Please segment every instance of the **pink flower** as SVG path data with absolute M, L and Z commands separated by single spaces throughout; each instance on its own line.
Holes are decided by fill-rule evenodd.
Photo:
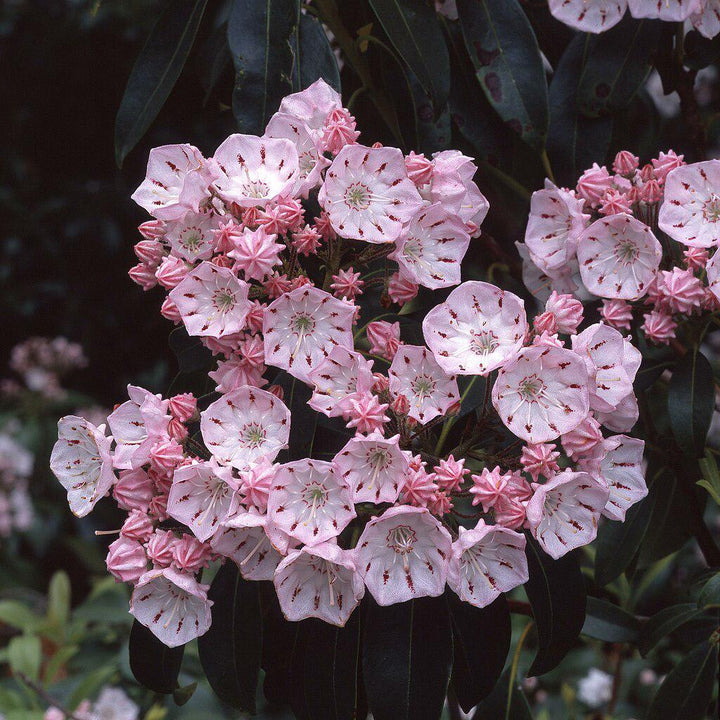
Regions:
M 389 508 L 384 514 L 369 521 L 359 539 L 356 549 L 356 566 L 363 578 L 366 586 L 379 605 L 386 606 L 424 596 L 436 597 L 443 593 L 446 581 L 452 543 L 448 532 L 426 509 L 407 506 Z
M 554 17 L 567 25 L 583 32 L 600 33 L 609 29 L 619 22 L 627 9 L 627 0 L 549 0 L 550 11 Z
M 149 539 L 154 530 L 154 525 L 152 521 L 145 512 L 138 510 L 132 510 L 129 514 L 122 526 L 120 532 L 121 536 L 144 543 Z
M 53 473 L 66 491 L 70 509 L 78 518 L 87 515 L 101 498 L 108 494 L 116 480 L 113 470 L 110 448 L 113 438 L 105 436 L 105 425 L 96 427 L 84 419 L 71 415 L 60 419 L 58 423 L 58 439 L 53 448 L 50 459 L 50 467 Z
M 412 282 L 434 289 L 456 285 L 461 281 L 461 263 L 467 251 L 470 241 L 470 237 L 463 222 L 459 218 L 449 215 L 441 203 L 436 203 L 420 210 L 405 228 L 396 242 L 396 248 L 388 257 L 396 261 L 400 267 L 400 275 L 409 278 Z M 391 291 L 390 296 L 396 299 Z
M 709 253 L 707 249 L 694 247 L 690 247 L 683 251 L 683 255 L 687 268 L 694 271 L 704 269 L 709 259 Z
M 448 492 L 454 492 L 460 489 L 461 484 L 464 480 L 464 476 L 470 472 L 468 469 L 464 468 L 465 458 L 456 460 L 452 454 L 446 459 L 440 460 L 439 465 L 434 467 L 434 479 L 438 486 Z
M 591 454 L 603 438 L 599 423 L 592 415 L 588 415 L 578 426 L 571 431 L 562 435 L 561 440 L 564 450 L 571 459 L 576 460 Z
M 307 128 L 316 145 L 319 146 L 323 135 L 328 117 L 333 110 L 342 109 L 342 104 L 340 95 L 322 79 L 318 79 L 312 85 L 300 92 L 286 96 L 281 102 L 279 112 L 289 115 L 302 122 Z
M 400 326 L 399 322 L 391 323 L 384 321 L 375 321 L 368 323 L 366 329 L 367 338 L 370 345 L 370 353 L 378 355 L 392 361 L 400 345 Z
M 181 422 L 185 422 L 191 419 L 195 414 L 197 407 L 197 401 L 192 393 L 183 393 L 174 396 L 169 399 L 168 408 L 171 414 Z
M 333 228 L 339 235 L 372 243 L 383 243 L 396 241 L 402 231 L 404 223 L 408 222 L 420 207 L 421 200 L 415 187 L 407 176 L 402 153 L 394 148 L 369 148 L 359 145 L 345 146 L 336 157 L 326 174 L 318 199 L 321 205 L 327 213 Z
M 236 203 L 242 207 L 259 206 L 291 192 L 299 175 L 298 153 L 294 144 L 289 140 L 282 138 L 265 138 L 249 135 L 234 134 L 230 136 L 217 148 L 214 157 L 222 173 L 214 182 L 214 186 L 221 198 L 228 203 Z
M 155 276 L 158 283 L 167 289 L 175 288 L 190 273 L 190 268 L 185 261 L 178 257 L 174 256 L 166 256 L 155 271 Z
M 418 507 L 427 507 L 432 501 L 439 488 L 435 481 L 434 474 L 427 472 L 422 462 L 412 462 L 406 475 L 404 484 L 402 488 L 402 502 Z
M 388 404 L 381 403 L 376 396 L 369 393 L 358 393 L 353 396 L 349 396 L 346 412 L 348 418 L 347 427 L 356 429 L 358 433 L 368 434 L 377 431 L 382 432 L 384 424 L 390 421 L 385 412 L 388 408 Z
M 390 392 L 394 396 L 404 396 L 410 404 L 406 414 L 423 424 L 438 416 L 446 413 L 450 407 L 459 401 L 460 397 L 455 376 L 447 375 L 424 346 L 403 345 L 398 350 L 388 371 Z
M 584 172 L 578 181 L 577 188 L 577 192 L 579 196 L 586 200 L 591 207 L 596 207 L 601 201 L 606 191 L 612 187 L 612 179 L 605 166 L 599 167 L 595 162 L 592 167 Z
M 378 434 L 373 433 L 365 437 L 357 436 L 348 442 L 332 461 L 336 472 L 352 488 L 354 503 L 369 502 L 378 504 L 383 502 L 394 503 L 398 497 L 409 467 L 408 459 L 400 449 L 397 435 L 387 439 Z
M 632 320 L 632 307 L 624 300 L 610 300 L 604 299 L 600 309 L 600 313 L 605 323 L 617 329 L 630 329 Z
M 128 274 L 132 281 L 141 286 L 144 291 L 148 291 L 157 285 L 157 279 L 155 275 L 156 270 L 155 268 L 144 263 L 139 263 L 131 268 L 128 272 Z
M 217 267 L 209 262 L 203 262 L 184 279 L 169 295 L 180 313 L 188 333 L 193 336 L 204 336 L 220 338 L 239 332 L 243 329 L 249 308 L 247 283 L 237 278 L 229 269 Z
M 109 546 L 106 561 L 107 571 L 120 582 L 135 583 L 146 572 L 148 563 L 146 553 L 141 543 L 136 540 L 126 537 L 120 537 Z
M 365 283 L 360 278 L 361 272 L 354 272 L 352 266 L 346 270 L 339 270 L 337 274 L 332 276 L 333 283 L 330 286 L 334 293 L 337 297 L 353 299 L 363 293 L 362 289 Z
M 229 393 L 243 386 L 259 387 L 267 383 L 262 376 L 265 370 L 264 366 L 260 367 L 253 365 L 240 355 L 234 354 L 227 360 L 218 362 L 217 370 L 208 373 L 209 377 L 215 381 L 217 391 L 221 393 Z
M 553 444 L 531 444 L 523 447 L 520 461 L 525 471 L 530 474 L 534 482 L 537 482 L 540 475 L 548 478 L 560 469 L 556 460 L 561 454 L 555 450 L 556 446 Z
M 658 286 L 667 307 L 671 312 L 688 315 L 700 310 L 705 296 L 705 287 L 700 279 L 695 277 L 692 270 L 674 267 L 669 271 L 661 271 Z
M 208 586 L 199 584 L 191 574 L 182 573 L 170 568 L 164 568 L 145 573 L 135 587 L 131 600 L 130 611 L 137 621 L 149 629 L 162 642 L 169 647 L 178 647 L 207 632 L 211 623 L 211 601 L 207 599 Z
M 654 310 L 644 315 L 644 321 L 641 328 L 644 332 L 647 339 L 654 344 L 669 344 L 671 340 L 675 338 L 675 333 L 677 326 L 677 322 L 668 314 L 662 311 Z
M 432 309 L 423 319 L 423 331 L 426 342 L 438 363 L 448 374 L 485 375 L 507 363 L 520 349 L 528 329 L 523 300 L 514 295 L 485 282 L 471 281 L 462 284 L 450 293 L 446 301 Z
M 227 254 L 236 261 L 234 268 L 235 272 L 242 270 L 247 281 L 253 279 L 261 281 L 272 272 L 273 267 L 280 262 L 279 255 L 285 248 L 285 246 L 275 242 L 277 236 L 273 234 L 267 234 L 264 228 L 260 227 L 256 230 L 244 230 L 242 234 L 236 235 L 233 239 L 234 248 Z
M 199 260 L 209 260 L 212 256 L 216 246 L 216 236 L 215 232 L 218 226 L 219 217 L 210 213 L 197 214 L 190 211 L 180 219 L 170 223 L 165 237 L 171 248 L 171 253 L 188 262 L 193 263 Z
M 163 237 L 165 232 L 165 223 L 161 220 L 154 219 L 141 223 L 138 230 L 142 237 L 149 241 L 154 242 Z M 138 255 L 139 259 L 145 261 L 149 260 L 145 257 Z M 142 243 L 138 243 L 135 247 L 136 254 L 138 254 L 138 247 Z
M 603 197 L 601 205 L 599 209 L 600 214 L 607 216 L 622 213 L 632 214 L 632 206 L 635 201 L 630 192 L 623 193 L 613 188 L 607 190 Z
M 211 404 L 201 415 L 201 431 L 204 442 L 219 463 L 231 466 L 241 471 L 247 470 L 263 459 L 273 461 L 288 442 L 290 426 L 290 412 L 283 402 L 270 393 L 253 387 L 245 386 L 226 394 Z
M 552 313 L 555 319 L 556 326 L 558 332 L 566 334 L 571 334 L 575 332 L 577 328 L 583 320 L 583 306 L 581 302 L 570 295 L 564 294 L 559 294 L 555 291 L 553 291 L 547 301 L 545 307 L 546 312 Z
M 608 500 L 609 492 L 607 487 L 587 473 L 566 470 L 543 484 L 533 486 L 535 492 L 526 507 L 527 521 L 531 532 L 543 549 L 556 560 L 574 549 L 588 544 L 595 539 L 600 515 Z
M 517 357 L 500 370 L 492 391 L 492 402 L 502 421 L 516 436 L 532 444 L 548 442 L 573 429 L 586 417 L 589 411 L 588 377 L 584 361 L 573 352 L 561 348 L 537 346 L 523 349 Z
M 356 129 L 356 125 L 355 118 L 345 108 L 340 108 L 331 111 L 327 118 L 322 139 L 322 146 L 326 152 L 333 154 L 339 153 L 341 149 L 347 145 L 351 145 L 355 143 L 360 134 Z
M 595 413 L 597 420 L 605 427 L 614 432 L 629 432 L 638 420 L 639 416 L 639 409 L 637 399 L 634 393 L 629 393 L 617 406 L 614 410 L 608 413 Z
M 695 28 L 706 38 L 711 39 L 720 34 L 720 0 L 705 0 L 700 9 L 694 12 L 690 18 Z
M 327 357 L 319 363 L 317 367 L 310 372 L 309 381 L 313 384 L 314 392 L 308 404 L 314 409 L 331 417 L 347 415 L 349 404 L 348 398 L 369 393 L 373 385 L 372 368 L 372 361 L 365 360 L 359 353 L 337 345 L 330 352 Z
M 146 471 L 140 468 L 134 470 L 120 470 L 118 479 L 113 488 L 113 495 L 120 508 L 126 510 L 136 510 L 146 513 L 154 493 L 153 484 Z
M 247 506 L 256 508 L 260 513 L 266 511 L 268 498 L 277 467 L 270 460 L 264 459 L 249 470 L 241 474 L 240 485 L 240 491 L 243 497 L 243 501 Z
M 155 148 L 150 151 L 145 179 L 133 194 L 132 199 L 156 218 L 163 220 L 174 220 L 183 216 L 188 210 L 199 211 L 200 204 L 210 195 L 208 185 L 214 179 L 215 171 L 195 146 L 185 144 L 179 145 L 167 145 Z
M 625 214 L 619 214 L 597 220 L 584 231 L 579 240 L 577 253 L 582 281 L 590 292 L 603 298 L 634 300 L 643 296 L 657 273 L 662 255 L 662 248 L 649 227 L 635 218 Z
M 217 553 L 233 560 L 246 580 L 262 581 L 272 580 L 276 569 L 283 556 L 273 545 L 266 531 L 270 522 L 267 516 L 251 512 L 243 512 L 227 521 L 226 526 L 213 536 L 210 542 L 213 550 Z
M 620 175 L 632 175 L 639 166 L 639 158 L 633 155 L 630 151 L 624 150 L 618 152 L 613 163 L 613 171 Z
M 332 463 L 306 458 L 281 465 L 276 473 L 268 500 L 268 515 L 277 527 L 300 542 L 307 544 L 317 544 L 338 536 L 356 515 L 352 498 L 352 492 L 347 481 L 336 472 Z
M 481 608 L 491 604 L 499 595 L 527 582 L 529 576 L 525 548 L 526 541 L 523 535 L 503 527 L 487 525 L 481 518 L 475 528 L 468 530 L 461 527 L 459 538 L 452 544 L 452 556 L 449 564 L 447 582 L 449 587 L 464 601 Z
M 659 228 L 673 239 L 690 247 L 710 248 L 716 246 L 719 237 L 720 203 L 720 160 L 712 160 L 679 167 L 668 173 L 665 182 L 665 200 L 660 209 L 658 220 Z
M 201 568 L 206 567 L 209 563 L 211 554 L 210 550 L 210 546 L 200 541 L 191 535 L 183 534 L 182 538 L 173 544 L 172 550 L 173 560 L 173 565 L 176 569 L 190 573 L 197 573 Z
M 177 541 L 173 533 L 169 531 L 162 530 L 157 528 L 146 544 L 147 555 L 153 563 L 156 568 L 163 567 L 169 567 L 173 560 L 173 548 Z
M 426 158 L 424 154 L 416 154 L 413 150 L 405 157 L 405 165 L 408 176 L 417 187 L 421 187 L 429 183 L 433 176 L 433 163 Z
M 320 246 L 322 238 L 317 229 L 309 225 L 305 225 L 303 229 L 292 234 L 292 245 L 300 254 L 306 257 L 315 253 Z
M 634 18 L 654 18 L 666 21 L 677 22 L 681 22 L 685 20 L 694 13 L 702 11 L 702 0 L 628 0 L 630 12 Z
M 362 578 L 356 571 L 353 552 L 341 549 L 334 543 L 326 542 L 293 551 L 280 563 L 274 577 L 274 582 L 281 608 L 286 619 L 292 621 L 315 617 L 336 626 L 344 626 L 364 595 L 365 590 Z
M 562 268 L 575 254 L 578 238 L 586 227 L 589 215 L 583 213 L 583 199 L 577 199 L 572 192 L 558 188 L 547 179 L 544 189 L 534 192 L 532 196 L 530 213 L 525 234 L 525 244 L 533 256 L 534 263 L 544 271 L 548 272 Z
M 272 303 L 265 312 L 263 326 L 266 362 L 271 365 L 285 369 L 293 376 L 308 383 L 311 370 L 318 366 L 334 347 L 339 346 L 351 349 L 353 345 L 352 329 L 353 306 L 307 284 L 283 295 Z

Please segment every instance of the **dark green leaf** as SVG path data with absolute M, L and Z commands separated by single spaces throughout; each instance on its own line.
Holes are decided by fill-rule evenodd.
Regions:
M 212 610 L 212 624 L 208 632 L 198 638 L 199 657 L 209 683 L 216 695 L 224 702 L 239 709 L 255 712 L 255 698 L 262 648 L 262 627 L 258 583 L 244 580 L 233 562 L 227 561 L 219 570 L 212 583 L 208 596 L 214 603 Z
M 705 584 L 698 599 L 698 606 L 702 608 L 715 608 L 720 607 L 720 572 L 708 580 Z
M 116 118 L 115 133 L 115 151 L 117 164 L 121 166 L 126 156 L 143 136 L 161 109 L 180 75 L 194 42 L 208 0 L 171 0 L 157 21 L 131 72 Z
M 202 343 L 200 338 L 196 337 L 190 337 L 183 326 L 174 329 L 170 334 L 168 339 L 169 345 L 176 357 L 178 362 L 178 368 L 181 373 L 189 373 L 201 370 L 207 370 L 211 367 L 212 361 L 212 354 Z
M 647 720 L 703 720 L 708 717 L 707 712 L 712 698 L 717 670 L 717 645 L 706 641 L 697 646 L 669 673 L 656 693 L 646 716 Z
M 320 78 L 324 80 L 339 93 L 341 88 L 339 70 L 336 58 L 322 25 L 315 17 L 309 14 L 301 14 L 292 42 L 295 59 L 293 77 L 293 88 L 296 92 L 306 88 Z
M 684 65 L 693 70 L 700 70 L 716 62 L 720 59 L 720 36 L 717 36 L 712 39 L 705 38 L 696 30 L 691 30 L 685 35 L 684 44 Z
M 582 630 L 582 634 L 607 642 L 620 643 L 636 643 L 639 637 L 640 629 L 640 622 L 636 617 L 619 607 L 606 600 L 592 597 L 587 598 L 586 618 Z
M 679 362 L 673 373 L 668 390 L 668 409 L 672 431 L 677 443 L 685 453 L 701 457 L 704 453 L 704 447 L 714 408 L 715 401 L 713 371 L 709 362 L 699 350 L 689 350 Z
M 679 628 L 686 623 L 703 615 L 704 611 L 700 609 L 693 603 L 684 603 L 664 608 L 646 621 L 642 629 L 638 646 L 643 657 L 665 637 Z
M 450 87 L 450 72 L 448 51 L 434 9 L 424 3 L 413 0 L 370 0 L 370 4 L 394 47 L 416 77 L 422 87 L 430 96 L 435 108 L 443 108 L 448 98 Z
M 524 585 L 532 607 L 538 634 L 538 649 L 537 654 L 528 672 L 530 676 L 543 674 L 556 667 L 577 641 L 585 620 L 586 594 L 582 572 L 574 555 L 569 554 L 555 561 L 543 551 L 532 536 L 527 534 L 527 553 L 530 580 Z
M 526 697 L 522 691 L 517 681 L 513 681 L 513 687 L 509 689 L 510 677 L 510 667 L 502 673 L 502 674 L 491 693 L 483 702 L 479 704 L 473 717 L 477 720 L 533 720 L 533 716 Z
M 192 698 L 197 688 L 197 681 L 185 686 L 177 688 L 173 693 L 173 700 L 177 706 L 183 706 Z
M 376 720 L 437 720 L 441 715 L 446 695 L 453 655 L 451 622 L 445 598 L 424 598 L 384 607 L 379 606 L 370 598 L 368 604 L 363 637 L 362 660 L 363 674 L 370 710 Z
M 505 596 L 501 595 L 490 605 L 481 609 L 461 601 L 454 592 L 447 592 L 446 595 L 450 609 L 453 633 L 454 660 L 452 675 L 452 683 L 461 707 L 467 713 L 490 694 L 502 672 L 510 646 L 512 631 L 510 614 Z
M 236 74 L 232 102 L 233 110 L 240 132 L 261 135 L 270 117 L 278 108 L 283 97 L 292 92 L 293 54 L 291 41 L 298 21 L 298 0 L 234 0 L 228 26 L 228 42 Z
M 291 705 L 298 720 L 313 720 L 320 718 L 331 720 L 354 720 L 358 717 L 365 717 L 358 710 L 361 690 L 358 686 L 358 671 L 360 648 L 360 610 L 355 610 L 345 627 L 340 628 L 319 620 L 312 619 L 299 623 L 297 640 L 292 659 L 292 672 L 294 691 Z
M 478 80 L 488 100 L 504 121 L 530 145 L 539 150 L 544 147 L 548 126 L 548 100 L 547 85 L 541 56 L 533 30 L 517 0 L 458 0 L 458 9 L 466 47 L 474 66 Z
M 651 69 L 651 59 L 660 38 L 661 22 L 649 20 L 636 20 L 627 13 L 620 23 L 598 36 L 587 56 L 578 87 L 578 106 L 581 112 L 590 117 L 596 117 L 626 108 L 645 81 Z
M 292 696 L 291 669 L 300 623 L 287 621 L 281 611 L 274 586 L 271 582 L 259 582 L 261 599 L 263 630 L 263 641 L 261 666 L 265 672 L 263 683 L 263 693 L 268 702 L 274 705 L 289 705 Z
M 666 359 L 657 359 L 643 356 L 640 368 L 637 373 L 633 384 L 634 390 L 637 393 L 645 390 L 652 386 L 660 377 L 664 371 L 670 367 L 672 363 Z
M 169 648 L 156 638 L 148 628 L 135 621 L 132 626 L 129 641 L 129 653 L 130 667 L 134 676 L 139 683 L 153 692 L 169 694 L 175 690 L 184 652 L 184 646 Z
M 550 120 L 547 144 L 548 152 L 556 180 L 559 184 L 573 187 L 581 173 L 595 162 L 604 164 L 612 134 L 612 117 L 588 118 L 578 111 L 576 102 L 578 86 L 587 55 L 591 50 L 597 38 L 588 35 L 578 34 L 569 45 L 564 53 L 551 81 L 549 94 Z

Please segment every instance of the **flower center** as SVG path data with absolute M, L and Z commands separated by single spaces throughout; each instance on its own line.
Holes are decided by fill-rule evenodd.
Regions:
M 304 489 L 302 493 L 303 500 L 308 507 L 312 508 L 312 512 L 311 515 L 313 515 L 317 509 L 325 505 L 328 497 L 328 492 L 324 485 L 317 482 L 310 482 Z
M 626 240 L 617 243 L 615 250 L 615 255 L 618 261 L 627 265 L 635 262 L 639 256 L 639 251 L 636 245 L 630 241 Z
M 543 383 L 537 376 L 533 375 L 522 379 L 519 385 L 518 391 L 524 401 L 531 402 L 537 401 L 544 388 Z
M 243 192 L 247 197 L 258 198 L 265 198 L 269 193 L 269 186 L 264 182 L 260 180 L 252 180 L 254 181 L 249 181 L 243 185 Z
M 499 344 L 496 335 L 490 331 L 472 331 L 472 336 L 470 344 L 470 348 L 476 355 L 486 355 L 496 350 Z
M 720 218 L 720 198 L 714 192 L 705 204 L 703 210 L 704 221 L 716 223 Z
M 213 293 L 212 300 L 214 307 L 221 313 L 226 313 L 233 309 L 235 305 L 235 298 L 233 293 L 227 289 L 218 289 Z
M 183 232 L 180 239 L 182 245 L 188 250 L 192 252 L 197 250 L 202 241 L 202 236 L 197 228 L 189 228 Z
M 419 375 L 414 380 L 412 384 L 412 389 L 415 395 L 421 398 L 430 396 L 436 390 L 436 382 L 431 378 L 424 375 Z
M 416 533 L 410 526 L 404 525 L 400 525 L 391 529 L 388 533 L 386 539 L 386 546 L 398 554 L 406 555 L 412 552 L 416 539 Z
M 355 210 L 366 210 L 370 205 L 371 194 L 369 188 L 365 185 L 361 183 L 354 183 L 348 187 L 345 193 L 345 201 L 348 206 Z
M 242 441 L 246 447 L 254 449 L 260 448 L 263 444 L 266 438 L 265 429 L 260 424 L 253 422 L 244 426 L 242 434 Z

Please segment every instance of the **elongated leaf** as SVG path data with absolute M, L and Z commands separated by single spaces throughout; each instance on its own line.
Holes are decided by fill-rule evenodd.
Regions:
M 688 351 L 678 364 L 674 371 L 668 387 L 668 410 L 672 431 L 676 440 L 685 453 L 701 457 L 704 453 L 704 447 L 712 416 L 715 402 L 713 373 L 711 365 L 702 353 L 697 349 Z
M 607 642 L 620 643 L 637 643 L 640 633 L 640 622 L 636 617 L 619 607 L 606 600 L 592 597 L 587 598 L 586 618 L 582 630 L 582 634 Z
M 698 599 L 698 606 L 702 608 L 716 608 L 720 607 L 720 572 L 707 581 L 702 590 Z
M 174 329 L 170 334 L 168 340 L 169 345 L 177 359 L 179 372 L 184 373 L 189 373 L 203 370 L 207 371 L 211 369 L 213 361 L 211 352 L 202 343 L 200 338 L 189 336 L 183 326 Z
M 446 695 L 452 660 L 452 632 L 449 612 L 444 597 L 436 598 L 420 598 L 387 607 L 379 607 L 370 597 L 363 635 L 362 664 L 364 681 L 370 710 L 376 720 L 437 720 L 441 714 Z
M 484 701 L 479 704 L 473 717 L 477 720 L 533 720 L 533 716 L 526 697 L 522 691 L 517 680 L 513 681 L 512 689 L 509 687 L 510 681 L 510 667 L 502 673 L 491 694 Z
M 321 78 L 337 91 L 341 91 L 340 76 L 336 58 L 322 24 L 316 18 L 309 14 L 301 14 L 292 41 L 292 46 L 295 57 L 293 77 L 293 88 L 296 92 L 306 88 L 318 79 Z
M 175 690 L 184 652 L 184 646 L 169 648 L 156 638 L 148 628 L 135 621 L 132 626 L 129 642 L 129 651 L 130 667 L 134 676 L 139 683 L 153 692 L 169 694 Z
M 698 618 L 703 615 L 704 611 L 693 603 L 685 603 L 667 607 L 655 614 L 646 621 L 641 632 L 638 646 L 643 657 L 658 644 L 662 639 L 687 623 Z
M 661 37 L 661 25 L 660 21 L 636 20 L 627 13 L 622 21 L 609 30 L 599 35 L 586 59 L 578 89 L 578 105 L 581 112 L 590 117 L 597 117 L 628 107 L 633 98 L 645 81 L 651 69 L 651 59 Z
M 34 635 L 22 635 L 11 638 L 7 646 L 7 660 L 13 673 L 23 674 L 32 680 L 38 680 L 39 673 L 42 660 L 42 651 L 40 638 Z
M 585 620 L 586 594 L 582 572 L 574 555 L 569 554 L 555 561 L 542 550 L 535 540 L 527 534 L 527 554 L 529 570 L 529 580 L 525 586 L 537 628 L 539 645 L 537 654 L 528 672 L 529 676 L 542 674 L 556 667 L 577 641 Z
M 474 65 L 477 77 L 488 100 L 501 117 L 523 140 L 536 149 L 543 149 L 548 128 L 548 95 L 544 69 L 536 38 L 529 22 L 517 0 L 458 0 L 458 12 L 467 50 Z
M 553 76 L 549 89 L 550 119 L 547 146 L 548 153 L 557 183 L 573 188 L 581 173 L 595 162 L 603 164 L 611 141 L 613 121 L 611 117 L 587 118 L 577 108 L 577 92 L 580 79 L 587 56 L 597 39 L 588 35 L 578 34 L 567 47 Z
M 502 672 L 510 646 L 512 631 L 510 614 L 505 596 L 501 595 L 490 605 L 481 609 L 461 601 L 454 592 L 447 592 L 446 596 L 449 604 L 452 622 L 454 655 L 452 682 L 459 702 L 463 710 L 467 713 L 490 694 Z
M 298 720 L 312 720 L 319 718 L 330 720 L 353 720 L 364 715 L 357 708 L 362 704 L 361 689 L 358 685 L 358 675 L 360 651 L 360 611 L 356 610 L 343 629 L 318 620 L 312 619 L 299 623 L 298 638 L 293 654 L 292 669 L 294 691 L 291 705 Z
M 161 109 L 180 75 L 191 50 L 208 0 L 171 0 L 153 28 L 132 70 L 117 114 L 115 128 L 115 152 L 117 165 L 121 167 L 124 159 L 143 136 Z
M 447 101 L 450 88 L 450 78 L 449 55 L 435 11 L 427 4 L 413 0 L 370 0 L 370 4 L 394 47 L 416 77 L 424 90 L 430 95 L 435 108 L 442 108 Z
M 262 628 L 258 590 L 258 584 L 244 580 L 233 562 L 227 561 L 219 570 L 212 583 L 208 596 L 214 603 L 212 610 L 212 624 L 210 630 L 198 639 L 199 657 L 209 683 L 216 695 L 224 702 L 234 707 L 251 712 L 255 711 L 255 698 L 262 648 Z
M 712 697 L 718 663 L 717 656 L 717 645 L 706 641 L 697 646 L 669 673 L 656 693 L 646 716 L 647 720 L 703 720 L 708 717 L 707 713 Z
M 283 97 L 292 92 L 293 54 L 292 49 L 292 38 L 298 18 L 298 0 L 234 0 L 228 26 L 228 42 L 236 73 L 232 104 L 239 131 L 243 133 L 262 134 L 270 117 L 278 108 Z

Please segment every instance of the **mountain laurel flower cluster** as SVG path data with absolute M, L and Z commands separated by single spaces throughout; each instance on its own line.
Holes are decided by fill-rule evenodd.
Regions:
M 133 585 L 131 613 L 169 647 L 182 645 L 211 627 L 211 604 L 201 571 L 217 561 L 235 563 L 245 580 L 273 582 L 284 617 L 294 621 L 312 616 L 342 627 L 367 592 L 382 606 L 452 590 L 464 601 L 481 608 L 529 579 L 525 542 L 535 542 L 554 559 L 594 540 L 601 517 L 622 522 L 628 509 L 646 495 L 642 441 L 628 436 L 638 416 L 633 384 L 641 359 L 617 316 L 645 297 L 677 314 L 696 307 L 694 268 L 658 279 L 661 246 L 642 218 L 655 213 L 664 188 L 661 222 L 695 251 L 711 245 L 696 214 L 709 213 L 715 165 L 686 168 L 676 156 L 664 156 L 647 171 L 624 165 L 611 174 L 597 167 L 581 179 L 577 193 L 549 185 L 535 195 L 525 248 L 529 289 L 543 296 L 541 311 L 530 320 L 523 299 L 488 282 L 462 279 L 463 257 L 478 240 L 489 205 L 472 178 L 478 170 L 471 159 L 454 150 L 426 156 L 360 142 L 355 122 L 335 91 L 322 81 L 284 99 L 262 136 L 232 135 L 208 159 L 190 144 L 152 149 L 145 179 L 132 197 L 153 217 L 142 224 L 131 278 L 144 289 L 163 288 L 161 313 L 207 352 L 212 394 L 160 396 L 135 385 L 102 425 L 74 416 L 62 418 L 51 464 L 75 515 L 85 516 L 108 494 L 127 515 L 107 555 L 107 569 L 117 580 Z M 603 293 L 611 304 L 600 323 L 586 322 L 579 290 Z M 419 313 L 419 302 L 445 287 L 448 291 Z

